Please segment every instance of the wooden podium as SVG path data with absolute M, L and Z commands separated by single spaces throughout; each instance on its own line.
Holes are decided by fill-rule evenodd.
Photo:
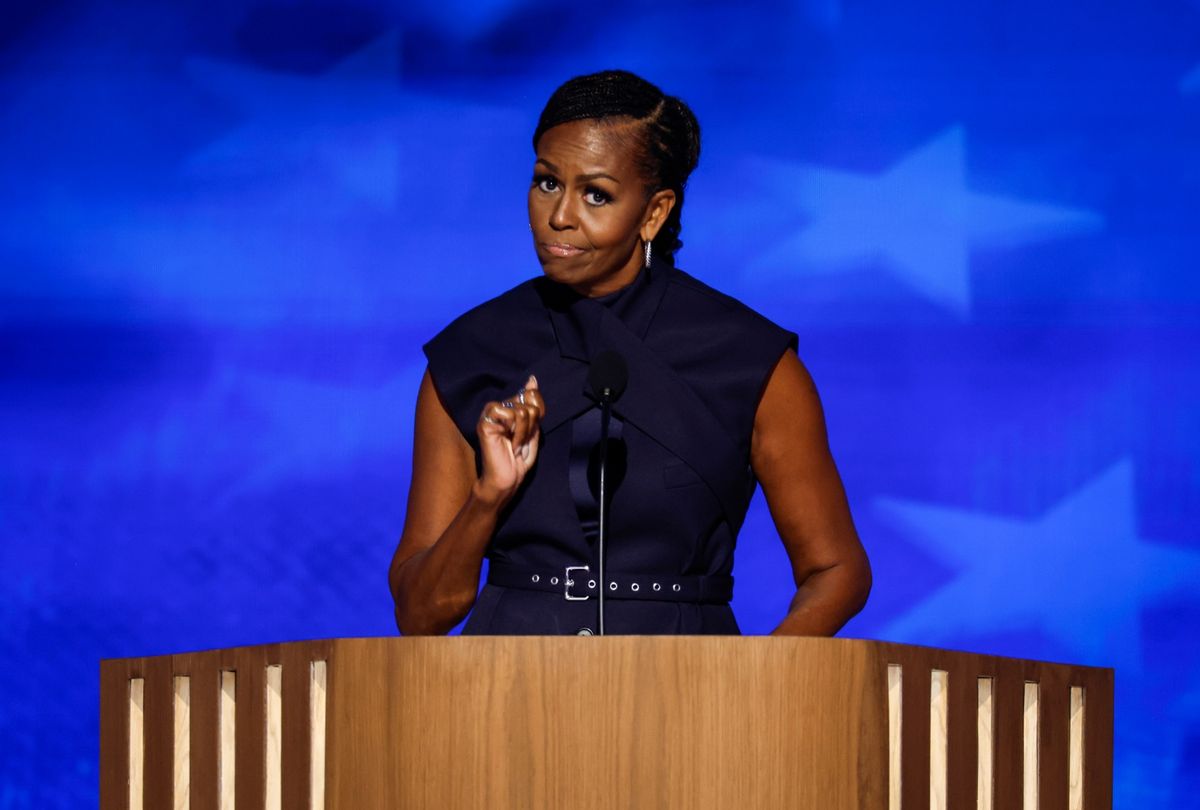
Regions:
M 859 640 L 775 637 L 504 637 L 337 639 L 101 662 L 100 805 L 104 810 L 187 808 L 191 810 L 364 810 L 400 808 L 812 808 L 822 810 L 1111 808 L 1113 670 L 1061 665 Z

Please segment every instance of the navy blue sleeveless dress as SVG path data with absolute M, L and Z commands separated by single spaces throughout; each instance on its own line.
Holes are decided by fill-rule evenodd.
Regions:
M 463 630 L 463 634 L 573 634 L 597 630 L 597 589 L 605 586 L 605 632 L 609 634 L 739 634 L 730 605 L 735 541 L 757 483 L 750 466 L 750 444 L 756 407 L 770 373 L 786 348 L 796 349 L 797 336 L 669 264 L 656 261 L 631 284 L 607 297 L 588 299 L 544 277 L 529 280 L 462 315 L 424 346 L 431 378 L 444 406 L 478 455 L 476 424 L 486 402 L 511 396 L 535 373 L 547 407 L 537 462 L 502 515 L 487 552 L 489 574 Z M 598 582 L 596 477 L 600 411 L 586 389 L 590 358 L 605 349 L 619 351 L 629 368 L 628 387 L 614 406 L 608 455 L 610 499 L 604 583 Z

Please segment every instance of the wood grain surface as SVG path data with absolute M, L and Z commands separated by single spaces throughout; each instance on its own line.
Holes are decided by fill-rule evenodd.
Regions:
M 805 639 L 655 638 L 491 637 L 446 644 L 442 639 L 405 639 L 403 643 L 382 646 L 371 640 L 337 641 L 330 688 L 330 807 L 383 807 L 396 800 L 407 807 L 551 807 L 708 808 L 804 806 L 882 808 L 886 797 L 879 780 L 861 780 L 861 773 L 884 773 L 885 743 L 883 705 L 884 681 L 875 676 L 864 648 Z
M 236 672 L 236 797 L 238 810 L 261 810 L 267 787 L 267 668 L 279 666 L 281 805 L 292 810 L 369 810 L 373 808 L 802 808 L 880 810 L 888 806 L 889 734 L 903 742 L 899 770 L 903 810 L 930 805 L 931 721 L 947 728 L 945 801 L 948 808 L 976 808 L 979 765 L 978 678 L 991 679 L 994 808 L 1021 808 L 1024 683 L 1038 683 L 1040 740 L 1036 785 L 1043 797 L 1066 803 L 1069 781 L 1071 688 L 1082 689 L 1087 704 L 1081 727 L 1083 807 L 1111 808 L 1113 670 L 1068 666 L 869 641 L 806 638 L 609 636 L 339 639 L 107 661 L 101 664 L 101 809 L 126 810 L 129 796 L 129 679 L 143 678 L 146 807 L 171 807 L 175 762 L 174 677 L 188 676 L 190 797 L 193 810 L 216 810 L 219 796 L 219 717 L 221 672 Z M 901 666 L 903 689 L 900 729 L 888 727 L 888 666 Z M 932 671 L 946 672 L 944 700 L 931 701 Z M 324 767 L 312 768 L 313 751 L 324 753 Z M 325 734 L 312 726 L 323 706 Z M 314 671 L 324 672 L 324 689 L 314 688 Z

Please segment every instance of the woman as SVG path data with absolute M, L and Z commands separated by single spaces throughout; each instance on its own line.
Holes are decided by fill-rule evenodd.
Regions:
M 418 394 L 412 480 L 404 531 L 389 571 L 398 627 L 405 634 L 446 633 L 469 614 L 463 633 L 522 634 L 590 634 L 596 630 L 598 588 L 605 587 L 606 633 L 739 633 L 730 605 L 734 542 L 755 487 L 760 482 L 792 566 L 797 592 L 776 634 L 831 635 L 863 607 L 871 576 L 827 443 L 822 410 L 813 383 L 796 355 L 796 336 L 675 268 L 685 184 L 700 155 L 699 124 L 684 103 L 627 71 L 608 71 L 569 80 L 551 95 L 533 136 L 536 159 L 528 199 L 530 227 L 543 274 L 462 315 L 424 347 L 429 363 Z M 590 360 L 603 350 L 618 351 L 628 367 L 628 387 L 615 403 L 608 449 L 609 510 L 604 583 L 598 583 L 596 478 L 600 416 L 586 386 Z M 483 557 L 489 558 L 488 583 L 477 593 Z

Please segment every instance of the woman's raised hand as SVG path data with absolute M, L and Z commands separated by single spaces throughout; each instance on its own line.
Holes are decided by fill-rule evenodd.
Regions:
M 478 493 L 486 499 L 504 503 L 514 495 L 537 458 L 540 439 L 540 423 L 545 414 L 545 406 L 535 377 L 531 375 L 523 388 L 507 400 L 487 403 L 476 426 L 482 455 L 482 473 L 476 485 Z

